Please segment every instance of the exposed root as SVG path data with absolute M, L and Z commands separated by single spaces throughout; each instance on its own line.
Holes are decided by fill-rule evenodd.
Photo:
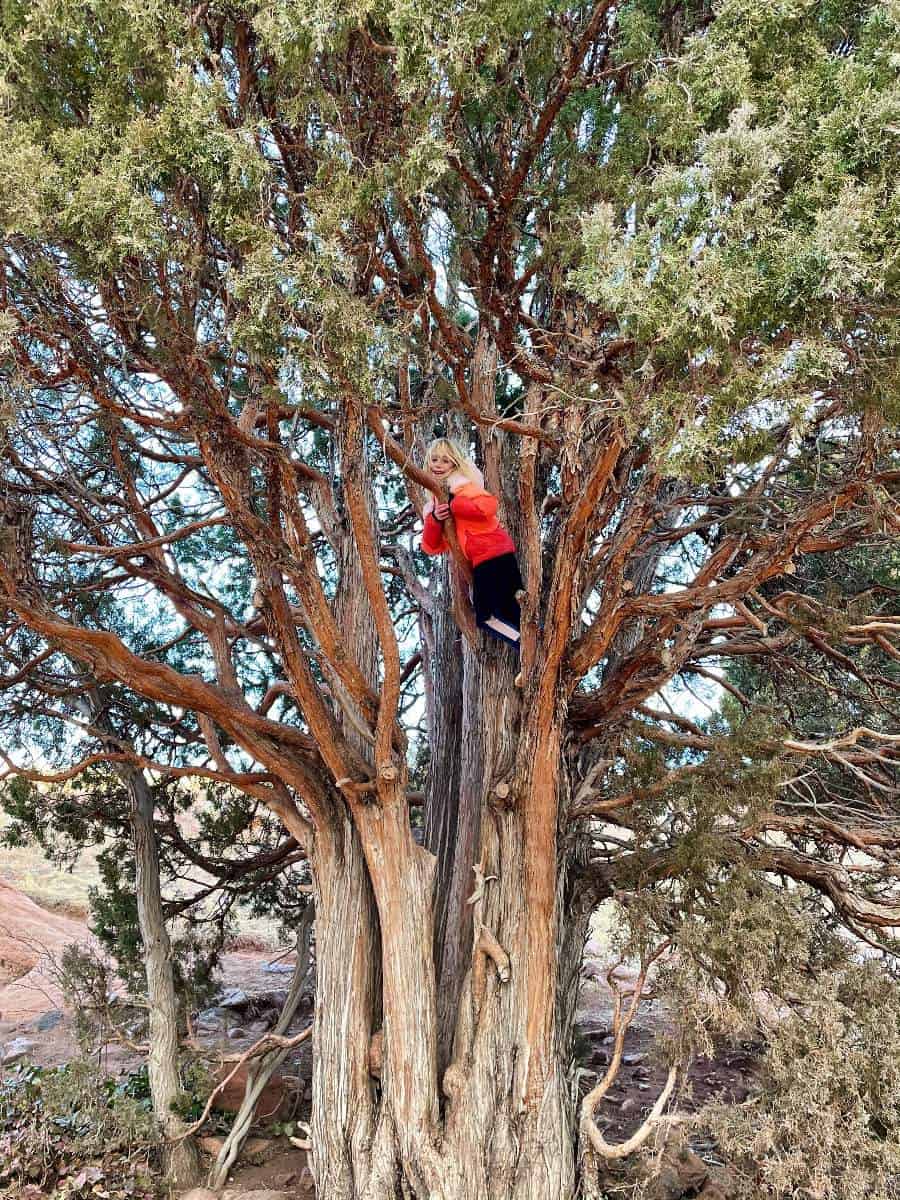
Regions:
M 617 1160 L 627 1157 L 641 1147 L 660 1124 L 674 1119 L 661 1116 L 672 1093 L 677 1076 L 677 1066 L 671 1067 L 664 1087 L 651 1111 L 641 1125 L 626 1141 L 614 1145 L 607 1142 L 595 1123 L 595 1111 L 616 1079 L 620 1068 L 626 1032 L 634 1018 L 641 1002 L 650 996 L 644 989 L 649 968 L 669 947 L 668 940 L 648 959 L 644 961 L 632 992 L 628 993 L 619 986 L 613 977 L 619 963 L 607 973 L 607 981 L 614 997 L 613 1029 L 614 1041 L 610 1063 L 604 1077 L 582 1100 L 580 1122 L 583 1151 L 590 1147 L 596 1155 L 606 1160 Z M 630 995 L 630 1001 L 627 1010 L 623 1012 L 623 1000 Z
M 304 1131 L 306 1135 L 303 1139 L 293 1136 L 288 1136 L 288 1141 L 297 1148 L 309 1152 L 312 1148 L 310 1138 L 310 1129 L 309 1125 L 303 1122 L 297 1122 L 298 1126 Z
M 585 1097 L 582 1106 L 582 1132 L 586 1134 L 597 1154 L 607 1160 L 618 1160 L 629 1156 L 642 1146 L 658 1126 L 663 1122 L 662 1113 L 671 1095 L 677 1076 L 677 1067 L 672 1066 L 669 1071 L 666 1083 L 653 1108 L 639 1128 L 623 1143 L 611 1144 L 607 1142 L 593 1120 L 593 1113 L 596 1106 L 605 1094 L 609 1086 L 605 1079 Z M 590 1100 L 589 1123 L 585 1124 L 585 1107 Z

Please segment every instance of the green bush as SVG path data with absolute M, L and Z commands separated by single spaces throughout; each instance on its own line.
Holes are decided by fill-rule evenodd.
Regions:
M 25 1196 L 50 1195 L 56 1200 L 71 1200 L 98 1195 L 97 1186 L 112 1200 L 156 1200 L 153 1165 L 157 1144 L 144 1068 L 120 1081 L 105 1077 L 93 1063 L 81 1060 L 53 1069 L 21 1064 L 6 1073 L 0 1082 L 0 1198 L 20 1200 Z
M 900 1190 L 900 989 L 879 963 L 849 963 L 832 975 L 823 977 L 794 1000 L 791 1010 L 770 1031 L 757 1094 L 748 1105 L 715 1107 L 706 1114 L 721 1150 L 735 1170 L 739 1200 L 785 1200 L 799 1196 L 833 1200 L 897 1200 Z

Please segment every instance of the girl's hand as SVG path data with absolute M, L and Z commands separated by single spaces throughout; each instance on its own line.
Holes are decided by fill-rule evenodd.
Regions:
M 434 505 L 433 514 L 437 520 L 442 521 L 446 519 L 450 514 L 450 505 L 446 502 L 439 502 Z

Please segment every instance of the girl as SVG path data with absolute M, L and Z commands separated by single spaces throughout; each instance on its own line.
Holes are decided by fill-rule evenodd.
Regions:
M 440 554 L 449 550 L 442 523 L 452 514 L 461 550 L 473 569 L 473 603 L 477 624 L 493 635 L 518 647 L 520 636 L 520 610 L 517 594 L 523 587 L 512 539 L 497 519 L 498 500 L 484 489 L 482 474 L 457 443 L 442 437 L 430 444 L 427 453 L 425 469 L 446 485 L 452 495 L 449 503 L 429 500 L 424 509 L 424 526 L 421 544 L 427 554 Z

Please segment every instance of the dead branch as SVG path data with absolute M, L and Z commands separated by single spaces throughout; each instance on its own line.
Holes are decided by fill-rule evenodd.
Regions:
M 610 1063 L 602 1079 L 584 1098 L 581 1108 L 580 1127 L 583 1142 L 589 1143 L 595 1153 L 605 1160 L 615 1160 L 627 1157 L 641 1147 L 660 1124 L 663 1111 L 671 1095 L 677 1076 L 677 1067 L 673 1065 L 669 1071 L 666 1083 L 650 1113 L 638 1129 L 623 1143 L 612 1145 L 605 1140 L 594 1119 L 596 1110 L 617 1077 L 621 1063 L 626 1033 L 642 1001 L 647 998 L 644 989 L 649 969 L 671 946 L 667 940 L 642 963 L 627 1010 L 623 1011 L 623 1003 L 628 993 L 618 986 L 613 977 L 619 963 L 607 973 L 607 980 L 614 999 L 613 1027 L 614 1041 Z

